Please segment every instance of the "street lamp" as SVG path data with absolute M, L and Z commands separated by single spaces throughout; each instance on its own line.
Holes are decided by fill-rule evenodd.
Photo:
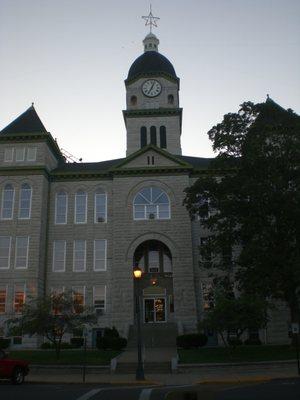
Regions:
M 142 271 L 136 264 L 133 269 L 133 272 L 134 278 L 136 282 L 136 293 L 137 291 L 136 300 L 136 306 L 137 328 L 137 341 L 138 359 L 138 363 L 136 371 L 136 380 L 141 381 L 141 380 L 145 380 L 144 373 L 143 363 L 142 358 L 142 345 L 141 324 L 140 299 L 139 292 L 139 287 L 140 289 L 139 283 L 142 276 Z

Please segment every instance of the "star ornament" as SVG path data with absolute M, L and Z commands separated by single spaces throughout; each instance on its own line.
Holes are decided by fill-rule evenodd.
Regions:
M 157 20 L 161 19 L 159 17 L 155 17 L 153 16 L 151 6 L 150 7 L 150 12 L 148 16 L 142 16 L 142 20 L 143 19 L 146 21 L 145 26 L 150 26 L 150 32 L 152 32 L 152 27 L 157 27 Z

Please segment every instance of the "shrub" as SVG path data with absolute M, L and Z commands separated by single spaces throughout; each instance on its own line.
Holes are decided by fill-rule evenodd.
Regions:
M 103 336 L 105 337 L 98 338 L 97 341 L 96 345 L 98 349 L 104 350 L 108 349 L 115 350 L 121 350 L 126 347 L 127 343 L 127 341 L 125 338 L 119 337 L 111 337 Z
M 76 347 L 76 346 L 70 343 L 64 342 L 62 342 L 61 345 L 60 349 L 72 349 Z M 43 343 L 40 347 L 42 349 L 54 349 L 54 344 L 49 342 L 47 342 Z
M 230 338 L 232 339 L 228 339 L 228 345 L 234 347 L 238 346 L 243 344 L 242 340 L 235 338 Z
M 106 327 L 104 330 L 104 337 L 110 337 L 119 338 L 120 336 L 118 331 L 114 326 L 111 328 Z
M 84 344 L 84 338 L 82 337 L 74 337 L 70 339 L 70 343 L 73 347 L 78 348 L 82 347 Z
M 246 345 L 261 345 L 262 343 L 260 339 L 258 338 L 254 338 L 256 339 L 252 338 L 252 339 L 250 338 L 249 338 L 245 340 L 244 343 Z
M 178 336 L 176 340 L 177 344 L 177 346 L 183 348 L 183 349 L 196 348 L 201 347 L 206 345 L 208 339 L 206 335 L 201 333 L 202 334 L 187 334 Z
M 6 349 L 10 346 L 11 340 L 12 339 L 6 338 L 7 339 L 3 338 L 0 338 L 0 349 Z

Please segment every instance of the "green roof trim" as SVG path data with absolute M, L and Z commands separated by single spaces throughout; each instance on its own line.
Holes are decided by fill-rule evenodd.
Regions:
M 135 117 L 156 116 L 162 116 L 168 115 L 172 116 L 174 115 L 178 115 L 182 116 L 182 108 L 158 108 L 156 109 L 140 109 L 132 110 L 134 109 L 128 110 L 123 110 L 123 114 L 124 118 L 126 117 L 130 118 Z

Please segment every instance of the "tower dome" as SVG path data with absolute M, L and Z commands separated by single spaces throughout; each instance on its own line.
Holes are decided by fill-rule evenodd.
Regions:
M 180 79 L 177 76 L 174 68 L 171 62 L 163 55 L 158 52 L 158 48 L 159 40 L 153 33 L 149 33 L 143 41 L 144 47 L 144 53 L 136 59 L 130 67 L 126 81 L 127 82 L 142 76 L 164 75 L 169 77 L 177 81 Z

